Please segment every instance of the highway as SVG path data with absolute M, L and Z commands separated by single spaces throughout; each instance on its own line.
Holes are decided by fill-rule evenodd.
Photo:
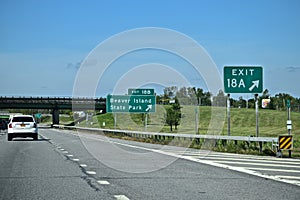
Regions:
M 300 179 L 300 160 L 280 159 L 268 157 L 250 156 L 211 152 L 207 151 L 142 143 L 109 138 L 102 135 L 65 130 L 49 129 L 40 129 L 40 136 L 38 142 L 30 139 L 16 139 L 10 143 L 6 139 L 6 134 L 0 134 L 0 199 L 28 200 L 43 199 L 112 199 L 116 200 L 141 199 L 207 199 L 220 200 L 245 199 L 249 200 L 260 199 L 300 199 L 300 188 L 298 184 Z

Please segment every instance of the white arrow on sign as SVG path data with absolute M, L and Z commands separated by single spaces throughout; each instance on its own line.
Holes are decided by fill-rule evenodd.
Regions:
M 259 80 L 255 80 L 257 81 L 252 81 L 253 84 L 252 85 L 249 89 L 249 91 L 252 91 L 256 86 L 258 89 L 259 85 Z
M 147 107 L 145 111 L 147 112 L 152 109 L 152 105 L 147 105 Z

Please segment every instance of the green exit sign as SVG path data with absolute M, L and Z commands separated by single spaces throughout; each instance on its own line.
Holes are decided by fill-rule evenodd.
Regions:
M 109 113 L 150 113 L 155 112 L 156 108 L 156 97 L 153 95 L 108 95 L 106 101 L 106 111 Z
M 128 95 L 154 95 L 154 89 L 148 89 L 144 88 L 146 89 L 128 89 Z
M 263 68 L 260 66 L 225 66 L 224 69 L 224 85 L 225 93 L 262 93 L 263 91 Z

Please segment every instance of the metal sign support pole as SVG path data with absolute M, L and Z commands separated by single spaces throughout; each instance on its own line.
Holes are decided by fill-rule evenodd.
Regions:
M 259 137 L 259 113 L 258 98 L 258 94 L 255 94 L 255 102 L 256 118 L 256 137 Z M 262 142 L 259 142 L 259 152 L 262 152 Z
M 195 130 L 196 134 L 200 134 L 199 133 L 198 129 L 199 131 L 198 123 L 199 125 L 199 121 L 198 114 L 199 116 L 198 112 L 198 108 L 199 110 L 198 106 L 196 106 L 195 111 Z
M 228 94 L 227 97 L 227 111 L 228 125 L 228 136 L 230 136 L 230 94 Z
M 290 103 L 289 101 L 288 110 L 287 108 L 288 114 L 288 120 L 291 120 L 290 109 L 291 111 L 290 107 Z M 288 134 L 290 137 L 291 133 L 291 129 L 288 129 Z M 291 157 L 291 150 L 288 150 L 289 156 L 290 159 Z
M 118 114 L 114 113 L 114 129 L 116 129 L 117 121 L 117 115 Z
M 255 94 L 255 103 L 256 117 L 256 137 L 259 137 L 259 122 L 258 117 L 259 119 L 258 106 L 258 94 Z
M 147 131 L 147 125 L 148 121 L 147 123 L 148 119 L 148 115 L 149 114 L 145 113 L 145 131 Z

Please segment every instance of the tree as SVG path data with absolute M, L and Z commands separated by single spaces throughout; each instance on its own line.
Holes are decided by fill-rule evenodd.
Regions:
M 176 93 L 176 98 L 179 99 L 181 104 L 186 105 L 198 105 L 196 94 L 194 88 L 188 87 L 189 88 L 183 87 L 179 89 Z
M 172 86 L 170 87 L 166 87 L 164 90 L 164 96 L 166 99 L 173 98 L 174 98 L 178 89 L 176 86 Z
M 270 108 L 272 109 L 281 110 L 286 109 L 286 101 L 289 100 L 290 100 L 292 105 L 293 104 L 298 101 L 296 100 L 298 99 L 296 99 L 290 95 L 285 93 L 278 93 L 280 94 L 276 94 L 275 97 L 271 97 L 271 101 Z
M 211 93 L 209 92 L 204 92 L 203 89 L 199 88 L 195 89 L 197 88 L 194 87 L 192 88 L 194 92 L 196 95 L 197 100 L 197 104 L 201 106 L 211 106 Z
M 232 98 L 230 98 L 231 105 L 232 107 L 241 108 L 245 108 L 246 106 L 246 99 L 245 101 L 241 95 L 238 100 L 236 100 Z
M 201 105 L 206 106 L 211 106 L 212 104 L 211 100 L 212 94 L 209 92 L 205 92 L 203 93 L 203 97 L 201 97 L 200 102 L 201 100 Z
M 222 90 L 219 90 L 219 94 L 218 92 L 217 96 L 213 97 L 214 105 L 217 106 L 226 106 L 227 103 L 226 102 L 227 98 Z
M 173 126 L 175 126 L 175 130 L 177 130 L 177 126 L 180 124 L 181 116 L 181 107 L 179 103 L 177 98 L 175 98 L 175 103 L 171 105 L 173 106 L 167 108 L 166 110 L 167 112 L 165 118 L 165 120 L 166 124 L 170 126 L 170 130 L 172 133 L 173 129 Z

